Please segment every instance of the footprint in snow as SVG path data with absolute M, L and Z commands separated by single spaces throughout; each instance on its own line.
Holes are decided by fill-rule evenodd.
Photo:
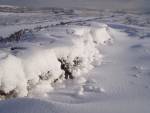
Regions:
M 132 45 L 131 48 L 132 49 L 138 49 L 143 48 L 143 45 L 139 44 L 134 44 L 136 45 Z
M 150 86 L 146 85 L 145 88 L 148 89 L 150 88 Z
M 139 78 L 143 70 L 143 67 L 141 66 L 135 66 L 131 67 L 131 72 L 133 73 L 132 76 L 138 78 Z
M 138 74 L 133 74 L 132 76 L 136 78 L 139 78 L 141 76 Z
M 135 73 L 141 74 L 139 73 L 141 73 L 146 69 L 142 66 L 134 66 L 130 68 L 131 71 Z
M 97 84 L 96 80 L 92 79 L 93 80 L 88 80 L 83 86 L 83 88 L 85 92 L 89 92 L 102 93 L 103 92 L 104 94 L 105 90 L 105 89 L 101 87 Z

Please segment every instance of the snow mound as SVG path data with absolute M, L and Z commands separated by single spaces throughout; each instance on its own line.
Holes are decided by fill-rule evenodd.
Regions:
M 0 5 L 0 8 L 19 8 L 17 6 L 9 5 Z
M 72 79 L 76 77 L 80 76 L 92 69 L 96 65 L 100 65 L 103 57 L 98 48 L 100 45 L 104 45 L 108 42 L 112 42 L 112 38 L 109 32 L 110 32 L 108 25 L 101 25 L 95 26 L 95 24 L 88 26 L 83 26 L 71 25 L 59 27 L 54 27 L 42 28 L 37 31 L 36 29 L 27 31 L 19 35 L 17 42 L 16 40 L 17 36 L 15 36 L 14 42 L 12 39 L 7 41 L 7 39 L 1 43 L 3 47 L 0 52 L 0 90 L 1 98 L 18 97 L 23 97 L 29 95 L 33 93 L 38 95 L 38 91 L 39 93 L 41 88 L 43 95 L 54 88 L 51 87 L 52 83 L 55 83 L 57 80 L 65 78 L 66 79 Z

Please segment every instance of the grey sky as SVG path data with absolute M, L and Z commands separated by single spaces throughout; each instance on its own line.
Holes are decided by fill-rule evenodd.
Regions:
M 120 9 L 150 9 L 150 0 L 0 0 L 0 4 L 14 5 L 27 6 L 42 7 L 46 6 L 47 8 L 47 6 L 58 7 L 65 7 L 69 8 L 72 7 L 83 8 L 100 9 L 117 9 L 115 8 Z

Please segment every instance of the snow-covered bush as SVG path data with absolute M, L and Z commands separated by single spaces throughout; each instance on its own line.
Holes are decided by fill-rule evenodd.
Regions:
M 60 79 L 72 79 L 85 73 L 92 69 L 94 65 L 100 64 L 102 60 L 102 56 L 98 48 L 99 45 L 104 45 L 106 42 L 111 40 L 111 36 L 108 32 L 108 26 L 100 25 L 93 24 L 93 26 L 81 26 L 73 25 L 58 27 L 48 27 L 39 29 L 38 31 L 34 29 L 27 32 L 21 30 L 17 32 L 10 36 L 10 40 L 6 43 L 8 48 L 0 51 L 0 93 L 1 97 L 7 98 L 14 97 L 23 97 L 29 95 L 29 92 L 36 93 L 34 92 L 41 91 L 37 88 L 46 87 L 46 92 L 52 89 L 51 84 L 56 82 Z M 44 93 L 44 89 L 42 92 Z

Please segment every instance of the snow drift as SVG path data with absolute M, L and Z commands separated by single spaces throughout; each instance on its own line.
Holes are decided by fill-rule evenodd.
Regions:
M 86 73 L 93 68 L 93 66 L 101 64 L 102 59 L 102 55 L 98 49 L 100 45 L 104 45 L 108 43 L 108 42 L 112 42 L 112 38 L 110 34 L 110 28 L 106 25 L 95 23 L 90 23 L 90 26 L 85 25 L 81 26 L 73 25 L 54 27 L 42 28 L 39 30 L 29 30 L 25 32 L 19 36 L 19 40 L 15 41 L 10 41 L 6 39 L 6 43 L 5 41 L 0 42 L 3 47 L 0 51 L 0 90 L 1 98 L 19 97 L 23 97 L 28 95 L 32 92 L 36 93 L 38 90 L 40 93 L 39 87 L 41 89 L 46 86 L 46 90 L 43 91 L 43 93 L 50 91 L 52 88 L 51 84 L 61 79 L 72 79 Z

